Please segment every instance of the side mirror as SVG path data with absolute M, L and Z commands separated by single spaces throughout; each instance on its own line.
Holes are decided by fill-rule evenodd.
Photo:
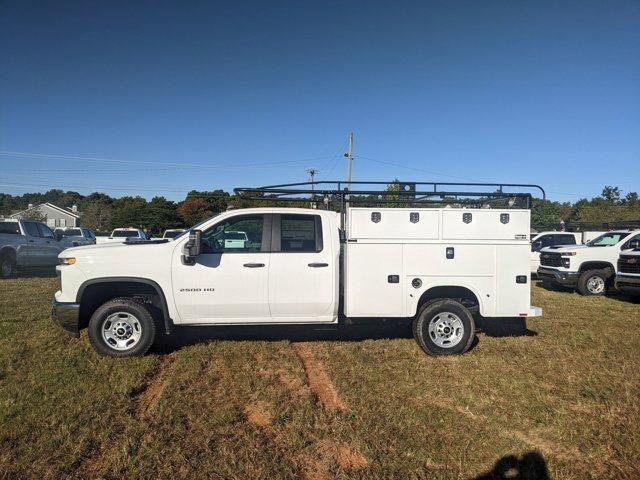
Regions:
M 184 245 L 182 251 L 183 254 L 182 257 L 183 264 L 189 265 L 193 265 L 195 263 L 195 259 L 201 252 L 201 240 L 202 230 L 190 230 L 188 240 Z
M 59 242 L 60 241 L 62 240 L 63 236 L 61 232 L 59 231 L 55 231 L 54 234 L 54 239 Z
M 537 241 L 535 242 L 533 242 L 531 247 L 531 251 L 534 252 L 540 251 L 541 247 L 541 242 Z

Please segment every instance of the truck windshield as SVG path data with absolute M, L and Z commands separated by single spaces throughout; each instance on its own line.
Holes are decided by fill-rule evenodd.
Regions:
M 615 245 L 628 235 L 629 235 L 629 232 L 609 232 L 595 238 L 587 243 L 586 245 L 590 247 L 598 247 Z
M 138 237 L 138 231 L 134 230 L 116 230 L 118 231 L 113 231 L 111 236 L 114 237 L 127 237 L 125 238 L 134 237 Z

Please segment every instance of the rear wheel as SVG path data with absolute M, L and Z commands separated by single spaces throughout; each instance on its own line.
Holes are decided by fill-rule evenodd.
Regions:
M 413 325 L 414 339 L 427 354 L 435 356 L 460 354 L 466 352 L 472 344 L 475 334 L 475 325 L 472 315 L 464 305 L 457 301 L 448 299 L 434 301 L 424 306 L 415 319 Z
M 607 290 L 607 285 L 609 280 L 609 276 L 605 270 L 588 270 L 581 274 L 578 281 L 578 290 L 582 295 L 591 296 L 604 295 Z
M 16 266 L 13 258 L 9 254 L 5 254 L 0 257 L 0 277 L 5 279 L 11 278 L 15 273 Z
M 153 317 L 144 304 L 129 298 L 116 298 L 105 303 L 96 310 L 89 321 L 88 330 L 89 339 L 95 350 L 102 355 L 118 357 L 135 356 L 141 356 L 145 354 L 154 342 L 156 329 Z

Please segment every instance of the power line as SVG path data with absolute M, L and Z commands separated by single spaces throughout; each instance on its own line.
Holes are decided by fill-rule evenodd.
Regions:
M 221 164 L 213 165 L 190 163 L 164 162 L 141 161 L 135 160 L 126 160 L 96 157 L 47 154 L 12 151 L 0 151 L 0 156 L 4 156 L 22 158 L 59 160 L 80 161 L 90 161 L 137 165 L 170 166 L 178 168 L 241 168 L 266 165 L 276 165 L 305 162 L 333 158 L 335 156 L 324 156 L 284 161 L 241 164 L 234 163 L 232 164 Z

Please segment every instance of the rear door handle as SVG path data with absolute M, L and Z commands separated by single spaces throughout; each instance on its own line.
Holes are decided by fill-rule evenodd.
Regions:
M 265 266 L 265 264 L 263 263 L 246 263 L 242 265 L 247 268 L 260 268 Z
M 328 263 L 309 263 L 308 266 L 314 268 L 328 267 Z
M 28 240 L 28 243 L 34 243 L 34 240 Z

